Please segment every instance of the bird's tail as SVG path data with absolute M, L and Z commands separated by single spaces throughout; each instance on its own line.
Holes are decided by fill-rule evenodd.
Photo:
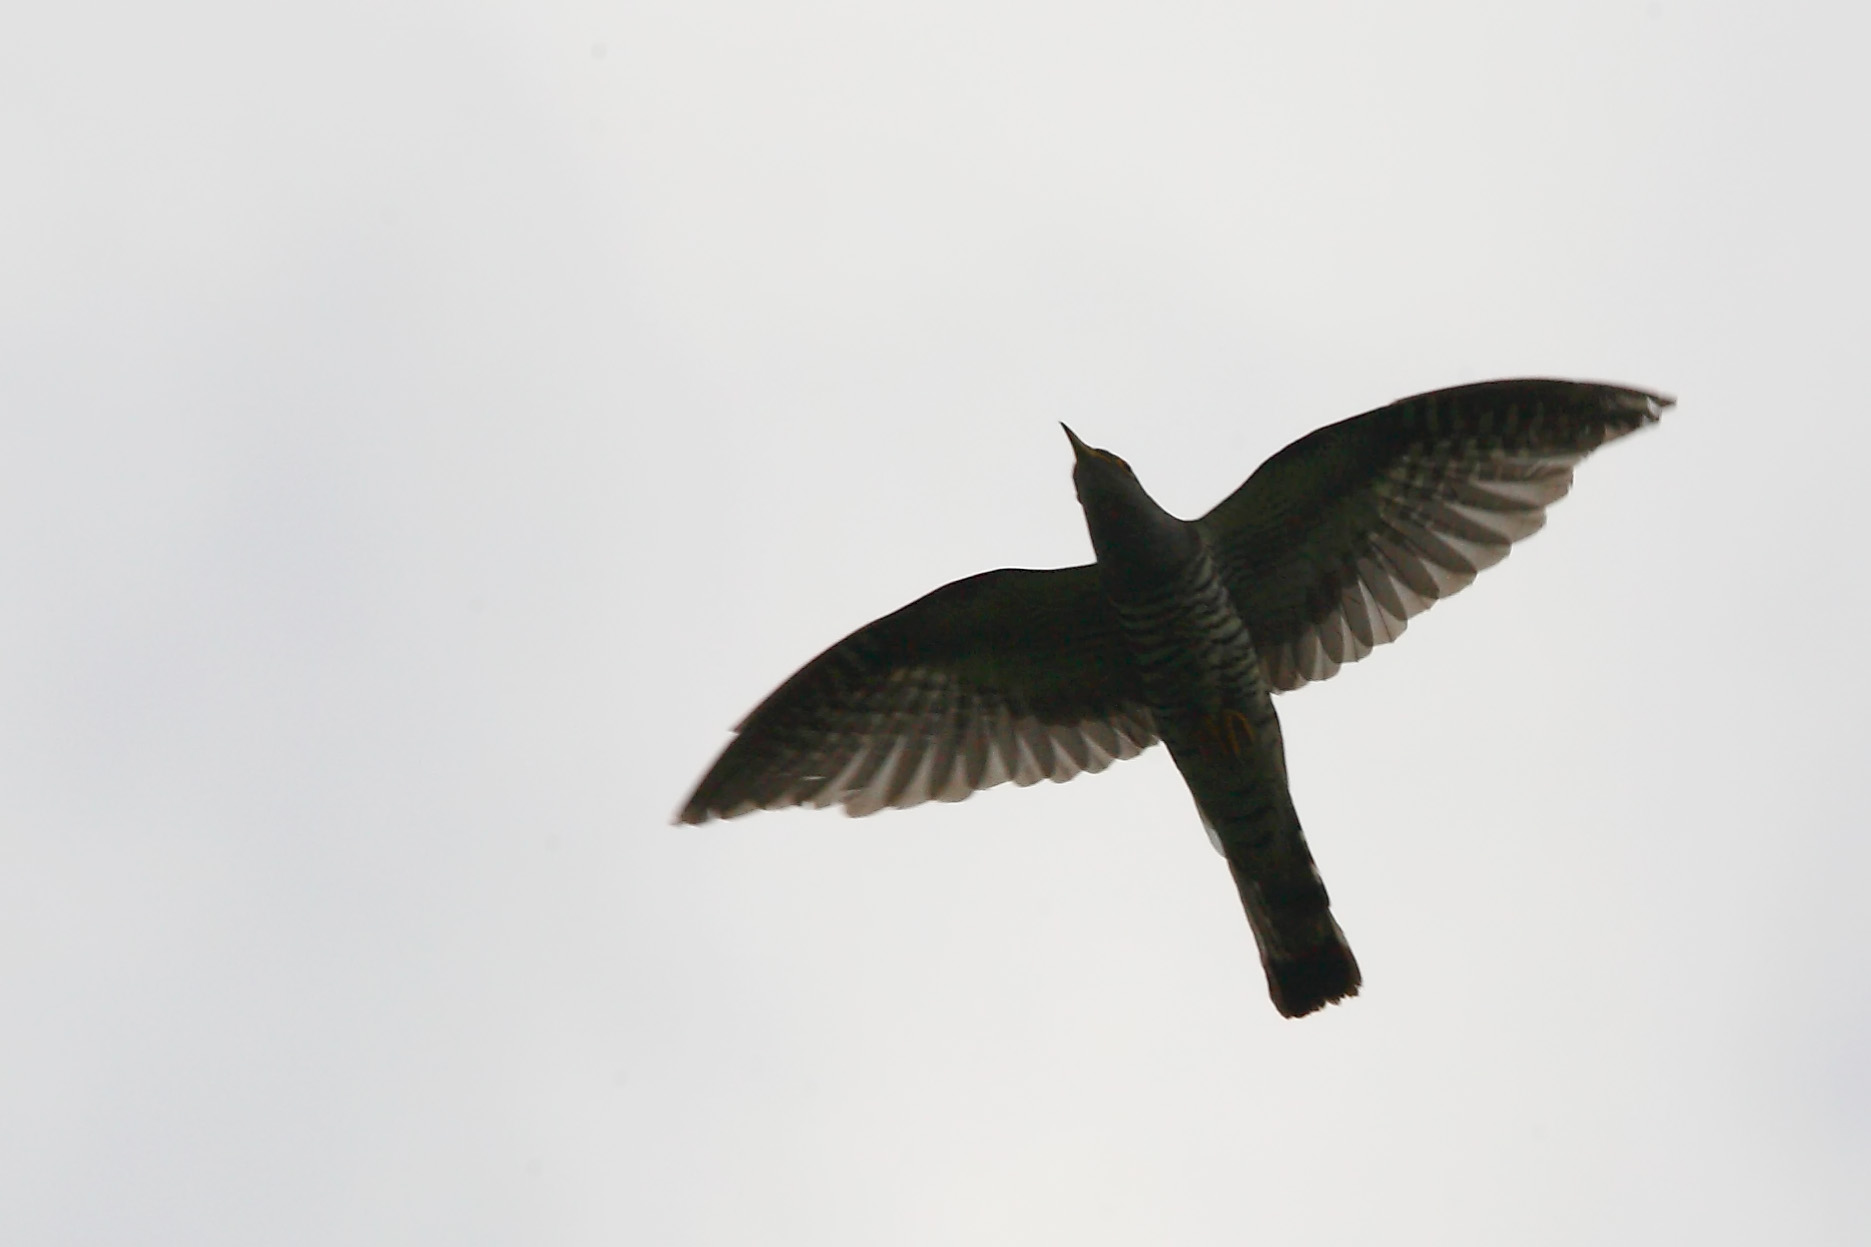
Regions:
M 1330 911 L 1328 896 L 1309 860 L 1304 863 L 1310 886 L 1284 887 L 1276 880 L 1250 880 L 1235 872 L 1236 884 L 1261 957 L 1272 1001 L 1283 1016 L 1300 1017 L 1359 992 L 1362 977 L 1354 955 Z
M 1329 898 L 1291 808 L 1261 807 L 1249 824 L 1272 817 L 1278 831 L 1250 838 L 1254 848 L 1237 845 L 1233 852 L 1200 802 L 1197 810 L 1214 846 L 1227 860 L 1256 942 L 1274 1005 L 1286 1017 L 1300 1017 L 1359 992 L 1361 973 L 1346 940 L 1331 913 Z

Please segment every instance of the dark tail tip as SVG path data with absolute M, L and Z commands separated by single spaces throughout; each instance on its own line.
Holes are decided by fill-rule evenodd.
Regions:
M 1355 958 L 1340 935 L 1336 940 L 1321 943 L 1294 955 L 1266 961 L 1265 966 L 1271 999 L 1282 1015 L 1293 1019 L 1312 1013 L 1331 1003 L 1356 995 L 1361 984 L 1361 976 Z

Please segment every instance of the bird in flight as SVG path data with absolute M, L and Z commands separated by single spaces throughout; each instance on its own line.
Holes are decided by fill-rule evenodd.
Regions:
M 1333 915 L 1289 792 L 1282 733 L 1270 696 L 1325 678 L 1402 634 L 1408 619 L 1466 585 L 1544 523 L 1546 508 L 1569 492 L 1575 466 L 1597 447 L 1657 420 L 1672 398 L 1616 385 L 1522 378 L 1473 384 L 1417 395 L 1319 429 L 1279 451 L 1215 509 L 1190 522 L 1171 516 L 1146 494 L 1127 462 L 1066 432 L 1076 458 L 1073 477 L 1096 557 L 1092 564 L 1053 570 L 999 569 L 954 582 L 854 632 L 803 667 L 749 714 L 677 817 L 691 825 L 777 807 L 842 805 L 849 816 L 961 798 L 1001 783 L 1061 782 L 1164 743 L 1194 798 L 1200 820 L 1229 866 L 1259 952 L 1274 1006 L 1298 1018 L 1358 992 L 1361 972 Z

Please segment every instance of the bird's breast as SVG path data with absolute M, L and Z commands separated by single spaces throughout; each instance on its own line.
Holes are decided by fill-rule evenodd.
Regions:
M 1260 688 L 1258 663 L 1251 639 L 1205 547 L 1184 564 L 1143 582 L 1131 577 L 1118 592 L 1107 581 L 1107 591 L 1153 708 L 1174 715 L 1180 710 L 1215 711 L 1253 698 Z

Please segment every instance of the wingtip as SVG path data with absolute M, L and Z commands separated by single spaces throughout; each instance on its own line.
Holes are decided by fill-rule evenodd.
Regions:
M 1612 381 L 1594 380 L 1569 380 L 1553 378 L 1534 380 L 1534 384 L 1556 385 L 1572 390 L 1580 396 L 1591 395 L 1602 405 L 1614 410 L 1640 413 L 1647 420 L 1654 420 L 1664 411 L 1675 405 L 1677 400 L 1673 395 L 1639 386 Z
M 1602 409 L 1609 418 L 1617 422 L 1629 422 L 1624 432 L 1660 421 L 1663 413 L 1674 406 L 1677 400 L 1673 395 L 1641 388 L 1599 382 L 1606 406 Z
M 1641 400 L 1648 418 L 1653 420 L 1659 418 L 1662 412 L 1676 405 L 1677 399 L 1672 395 L 1656 391 L 1638 389 L 1631 392 Z

